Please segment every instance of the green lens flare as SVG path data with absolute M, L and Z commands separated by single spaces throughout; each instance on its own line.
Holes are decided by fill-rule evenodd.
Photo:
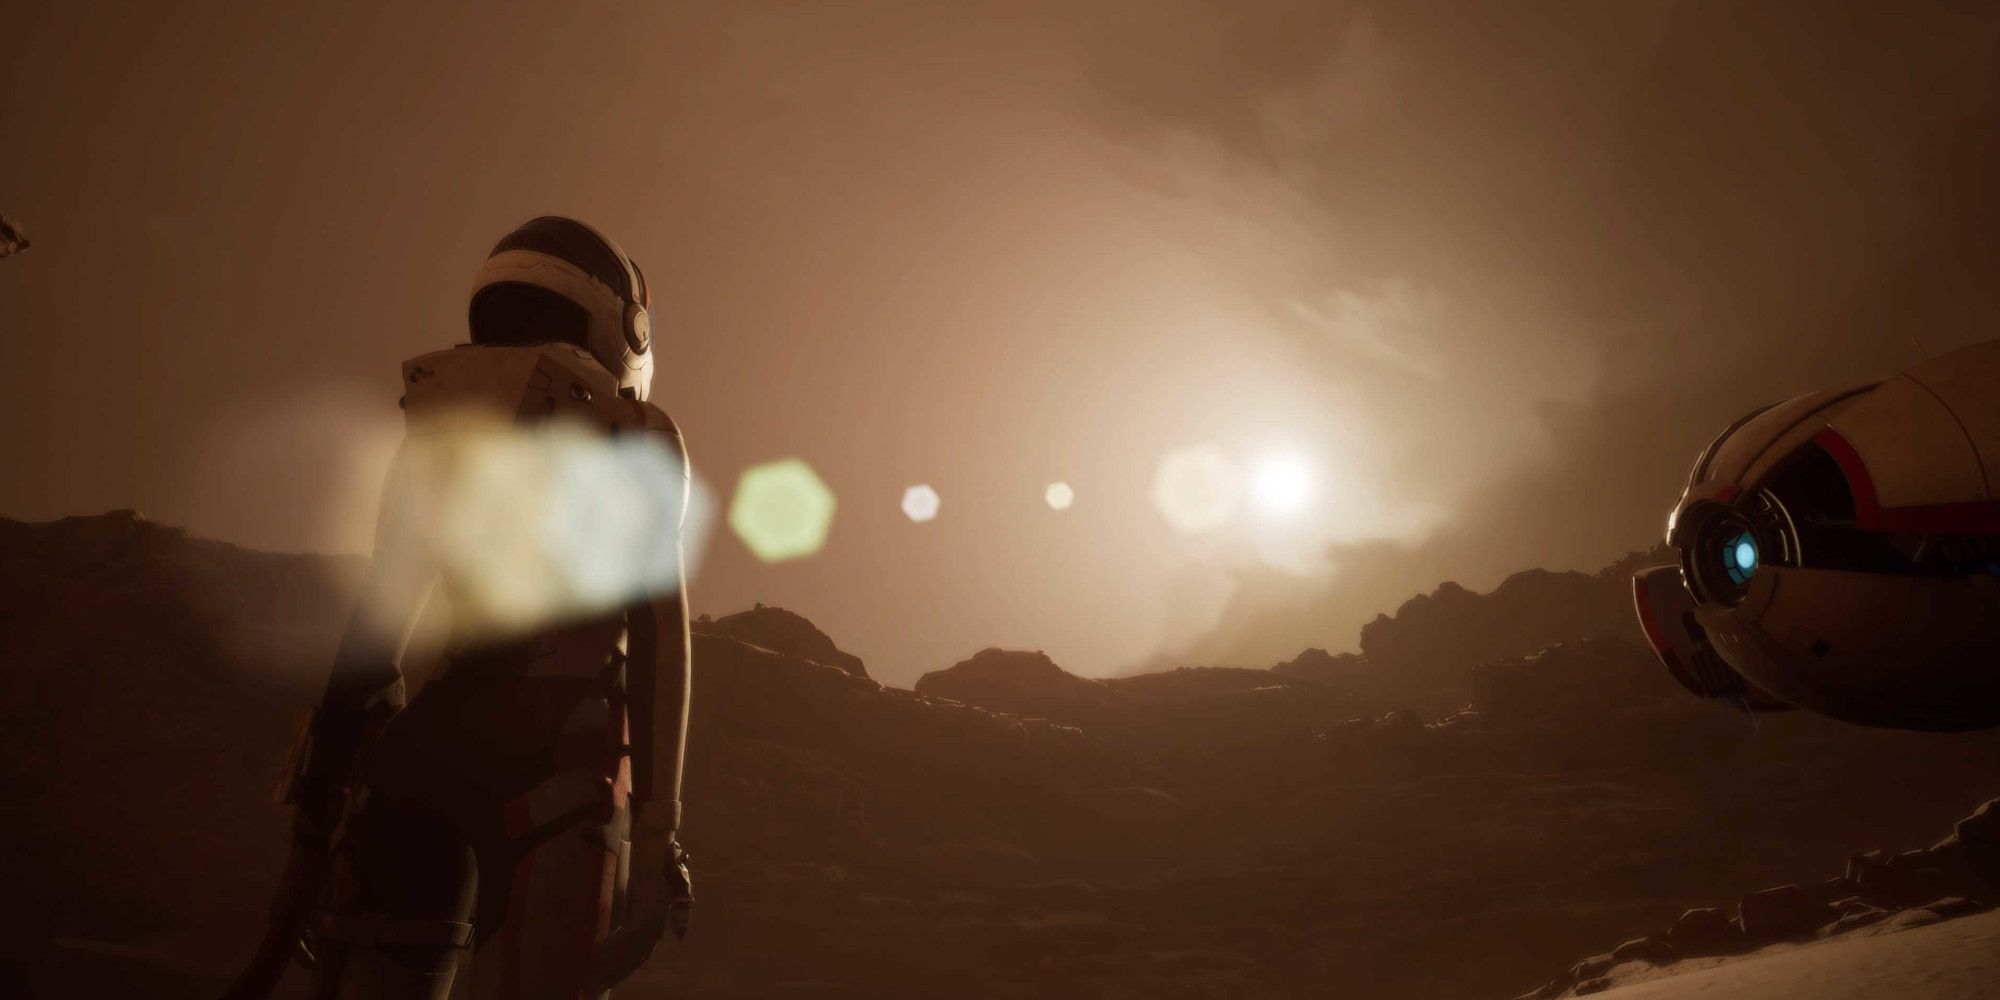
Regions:
M 756 557 L 765 562 L 779 562 L 815 555 L 824 546 L 837 505 L 835 495 L 805 461 L 790 458 L 751 467 L 743 473 L 728 512 L 728 525 Z

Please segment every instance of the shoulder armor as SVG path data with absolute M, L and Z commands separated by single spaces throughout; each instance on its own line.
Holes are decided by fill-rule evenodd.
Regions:
M 678 464 L 682 478 L 680 504 L 683 522 L 692 491 L 692 470 L 684 440 L 677 425 L 668 414 L 652 403 L 644 401 L 627 401 L 636 427 L 643 429 L 643 433 L 656 438 L 662 447 Z
M 672 447 L 685 456 L 685 447 L 681 432 L 677 425 L 667 413 L 652 403 L 641 401 L 631 401 L 628 405 L 632 406 L 635 425 L 650 433 L 656 434 L 670 440 Z
M 463 346 L 422 355 L 404 362 L 402 369 L 405 394 L 402 401 L 409 433 L 418 434 L 504 423 L 531 423 L 566 418 L 607 429 L 633 426 L 634 406 L 645 407 L 645 403 L 621 397 L 617 380 L 599 365 L 588 351 L 564 343 L 527 346 Z

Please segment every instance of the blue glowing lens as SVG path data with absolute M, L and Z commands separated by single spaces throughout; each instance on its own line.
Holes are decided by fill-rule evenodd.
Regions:
M 1724 561 L 1729 578 L 1738 585 L 1746 583 L 1757 570 L 1759 559 L 1758 549 L 1754 538 L 1747 532 L 1741 532 L 1724 543 Z

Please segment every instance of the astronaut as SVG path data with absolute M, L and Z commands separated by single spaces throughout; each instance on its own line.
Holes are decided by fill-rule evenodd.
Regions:
M 312 965 L 316 998 L 595 998 L 642 963 L 667 931 L 682 936 L 691 897 L 685 857 L 676 840 L 689 688 L 689 644 L 680 537 L 688 492 L 686 454 L 676 425 L 647 399 L 653 369 L 646 280 L 634 262 L 596 230 L 569 218 L 537 217 L 500 240 L 477 274 L 469 311 L 471 343 L 404 363 L 406 438 L 388 479 L 363 596 L 339 646 L 322 701 L 305 725 L 284 799 L 297 804 L 292 847 L 266 951 L 292 951 Z M 589 465 L 568 456 L 645 455 L 642 471 L 620 473 L 622 515 L 601 508 L 597 478 L 582 489 L 563 478 Z M 445 622 L 430 679 L 408 697 L 406 659 L 419 619 Z M 232 997 L 269 989 L 254 964 Z M 578 554 L 564 548 L 579 538 L 616 549 Z M 600 571 L 608 562 L 630 570 L 607 584 Z M 493 480 L 490 469 L 513 470 L 532 479 Z

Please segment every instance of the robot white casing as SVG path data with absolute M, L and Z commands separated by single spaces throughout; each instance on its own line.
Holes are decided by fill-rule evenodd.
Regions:
M 1857 724 L 1948 732 L 2000 724 L 2000 340 L 1939 355 L 1887 380 L 1810 393 L 1754 412 L 1732 423 L 1696 460 L 1685 491 L 1669 517 L 1666 541 L 1680 553 L 1680 565 L 1655 567 L 1634 577 L 1638 618 L 1655 653 L 1681 683 L 1696 693 L 1762 711 L 1799 707 Z

